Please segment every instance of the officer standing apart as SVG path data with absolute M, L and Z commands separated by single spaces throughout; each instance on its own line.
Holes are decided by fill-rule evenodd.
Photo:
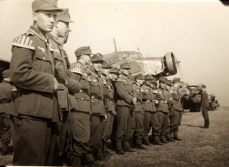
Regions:
M 88 165 L 93 165 L 97 152 L 101 145 L 102 135 L 102 121 L 104 120 L 105 116 L 105 108 L 103 100 L 104 91 L 103 88 L 103 80 L 101 76 L 99 74 L 101 71 L 101 69 L 103 61 L 103 57 L 99 52 L 91 57 L 91 63 L 92 63 L 89 76 L 90 86 L 91 109 L 91 113 L 90 132 L 89 149 L 86 156 L 86 160 Z
M 134 150 L 130 148 L 130 143 L 133 139 L 133 135 L 135 130 L 135 126 L 134 109 L 133 105 L 135 105 L 137 101 L 136 97 L 133 96 L 133 87 L 132 82 L 128 77 L 130 72 L 130 68 L 129 63 L 125 63 L 120 65 L 120 73 L 121 73 L 118 79 L 116 80 L 115 85 L 117 92 L 117 121 L 118 127 L 116 135 L 116 145 L 117 153 L 120 154 L 124 154 L 124 151 L 130 152 L 134 152 Z
M 11 82 L 10 75 L 10 71 L 9 69 L 2 72 L 3 81 L 0 84 L 0 136 L 3 146 L 1 150 L 1 155 L 7 155 L 9 152 L 8 146 L 9 146 L 11 139 L 11 134 L 10 125 L 9 114 L 13 112 L 12 110 L 14 110 L 13 105 L 13 100 L 14 96 L 13 91 L 14 87 Z
M 90 137 L 90 114 L 91 110 L 90 99 L 90 84 L 88 74 L 88 66 L 90 63 L 91 50 L 89 46 L 84 46 L 77 49 L 76 48 L 75 55 L 78 61 L 72 65 L 71 70 L 72 73 L 71 78 L 75 80 L 80 82 L 81 86 L 81 90 L 78 93 L 70 92 L 71 111 L 68 118 L 68 122 L 69 152 L 69 165 L 74 166 L 81 166 L 84 162 L 81 160 L 85 159 L 88 149 L 88 145 Z
M 134 134 L 135 142 L 135 148 L 140 149 L 147 150 L 147 148 L 142 145 L 142 141 L 144 134 L 144 125 L 143 127 L 144 116 L 143 103 L 142 105 L 143 91 L 142 86 L 144 82 L 144 78 L 142 74 L 137 74 L 139 75 L 134 76 L 135 84 L 134 82 L 133 89 L 133 93 L 134 95 L 137 99 L 137 101 L 135 105 L 135 121 L 136 129 Z
M 157 105 L 157 112 L 159 124 L 161 128 L 160 137 L 161 143 L 157 137 L 154 138 L 155 145 L 156 144 L 167 143 L 168 141 L 167 142 L 166 138 L 170 139 L 169 136 L 169 110 L 168 106 L 169 94 L 167 90 L 166 89 L 166 81 L 164 77 L 160 77 L 159 82 L 159 88 L 157 90 L 157 100 L 160 102 Z
M 199 90 L 201 95 L 200 110 L 202 113 L 204 120 L 204 125 L 205 126 L 201 127 L 206 129 L 209 128 L 209 120 L 208 109 L 209 105 L 208 100 L 208 94 L 206 90 L 206 85 L 202 84 L 199 84 L 198 87 Z
M 156 105 L 155 107 L 154 100 L 157 104 L 159 102 L 156 100 L 156 96 L 155 92 L 157 83 L 155 78 L 151 75 L 147 75 L 143 78 L 145 78 L 145 82 L 143 86 L 142 85 L 143 93 L 143 97 L 142 97 L 144 113 L 144 132 L 143 143 L 146 145 L 150 145 L 148 135 L 150 132 L 151 126 L 152 128 L 152 136 L 159 138 L 158 136 L 160 135 L 160 126 L 158 121 L 157 112 Z
M 63 11 L 57 7 L 57 4 L 52 1 L 44 0 L 36 0 L 32 3 L 33 17 L 33 21 L 34 23 L 27 32 L 14 39 L 13 43 L 11 65 L 10 63 L 11 73 L 10 77 L 18 90 L 15 99 L 15 106 L 18 116 L 13 118 L 14 126 L 15 130 L 14 149 L 13 165 L 26 165 L 30 166 L 35 165 L 35 166 L 42 165 L 53 165 L 54 154 L 58 153 L 55 147 L 56 143 L 56 137 L 58 134 L 57 122 L 60 122 L 60 114 L 58 107 L 56 91 L 58 86 L 58 82 L 54 76 L 55 72 L 54 60 L 50 48 L 49 40 L 46 36 L 48 32 L 51 32 L 55 24 L 57 12 Z
M 171 114 L 170 129 L 170 133 L 173 134 L 173 139 L 178 140 L 182 140 L 178 135 L 179 127 L 181 124 L 182 116 L 183 112 L 183 108 L 181 102 L 181 96 L 179 92 L 180 84 L 180 78 L 174 78 L 172 82 L 173 82 L 173 86 L 170 88 L 169 92 L 171 96 Z
M 62 11 L 57 13 L 56 23 L 52 31 L 48 36 L 49 36 L 51 45 L 51 49 L 50 50 L 52 51 L 55 64 L 55 78 L 56 78 L 58 82 L 57 95 L 59 107 L 61 110 L 61 114 L 62 119 L 61 123 L 58 124 L 60 134 L 59 135 L 58 143 L 59 149 L 59 156 L 56 161 L 60 163 L 59 165 L 63 164 L 64 152 L 66 145 L 66 129 L 67 131 L 66 125 L 67 121 L 68 113 L 70 110 L 69 91 L 75 93 L 76 93 L 80 90 L 80 86 L 79 82 L 70 78 L 70 73 L 69 71 L 70 65 L 67 54 L 66 53 L 63 48 L 63 44 L 59 41 L 59 38 L 65 38 L 67 34 L 68 36 L 70 29 L 68 24 L 73 22 L 70 18 L 69 14 L 68 9 L 64 9 L 63 13 Z

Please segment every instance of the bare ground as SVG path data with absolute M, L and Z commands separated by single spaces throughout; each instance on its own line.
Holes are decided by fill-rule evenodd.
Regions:
M 229 107 L 222 107 L 215 111 L 209 111 L 210 123 L 210 129 L 204 129 L 200 128 L 203 124 L 203 120 L 202 116 L 200 112 L 193 113 L 187 112 L 184 113 L 182 121 L 182 125 L 180 128 L 180 137 L 184 140 L 170 143 L 160 146 L 154 145 L 148 146 L 146 151 L 140 150 L 133 153 L 128 153 L 124 155 L 116 155 L 114 152 L 112 157 L 108 160 L 101 162 L 97 162 L 98 166 L 111 167 L 142 167 L 146 166 L 165 167 L 229 167 Z M 2 156 L 0 154 L 0 165 L 12 165 L 12 155 Z

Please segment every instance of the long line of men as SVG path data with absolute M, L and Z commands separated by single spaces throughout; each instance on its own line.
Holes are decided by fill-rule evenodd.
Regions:
M 95 160 L 103 160 L 105 156 L 110 154 L 107 148 L 107 141 L 110 139 L 117 154 L 123 155 L 127 152 L 135 152 L 133 148 L 146 150 L 148 148 L 141 144 L 150 145 L 148 136 L 152 127 L 153 143 L 159 145 L 176 140 L 181 140 L 178 135 L 179 128 L 181 121 L 183 110 L 180 100 L 181 96 L 179 92 L 180 82 L 180 78 L 174 78 L 172 83 L 161 76 L 158 81 L 151 75 L 143 76 L 141 73 L 131 78 L 130 71 L 130 67 L 128 63 L 121 64 L 120 69 L 112 68 L 110 63 L 103 60 L 103 54 L 92 54 L 90 47 L 80 47 L 75 52 L 77 62 L 70 67 L 67 54 L 62 46 L 67 42 L 70 31 L 69 24 L 73 22 L 70 18 L 68 9 L 61 9 L 57 7 L 56 1 L 48 0 L 36 0 L 32 3 L 33 17 L 34 23 L 27 32 L 14 39 L 12 46 L 12 57 L 10 67 L 10 77 L 17 90 L 13 98 L 10 102 L 14 104 L 15 109 L 10 111 L 11 131 L 14 150 L 13 165 L 26 165 L 30 166 L 47 165 L 62 165 L 65 163 L 71 166 L 94 165 Z

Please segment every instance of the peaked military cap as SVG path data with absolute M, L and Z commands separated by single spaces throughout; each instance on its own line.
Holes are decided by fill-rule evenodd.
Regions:
M 91 57 L 91 62 L 103 61 L 103 55 L 99 53 L 95 54 Z
M 167 84 L 170 86 L 172 86 L 172 81 L 171 80 L 167 80 Z
M 2 73 L 2 77 L 4 78 L 8 78 L 10 75 L 10 69 L 6 69 L 8 70 L 4 70 Z
M 172 82 L 175 83 L 176 83 L 180 82 L 180 78 L 173 78 Z
M 84 54 L 85 55 L 91 55 L 92 54 L 91 51 L 90 46 L 82 46 L 84 47 L 79 47 L 81 48 L 76 49 L 75 53 L 76 57 L 80 56 Z
M 65 9 L 64 8 L 62 12 L 58 12 L 57 15 L 57 20 L 64 22 L 73 23 L 72 19 L 71 21 L 70 18 L 69 10 L 70 9 L 66 8 Z
M 115 68 L 111 68 L 110 73 L 120 74 L 119 73 L 119 69 Z
M 138 74 L 134 76 L 134 79 L 137 80 L 137 79 L 140 80 L 144 80 L 144 76 L 142 74 Z
M 35 12 L 40 10 L 41 11 L 50 11 L 61 12 L 64 10 L 57 7 L 57 0 L 34 0 L 32 4 L 32 11 Z
M 102 68 L 112 68 L 112 66 L 111 66 L 109 61 L 103 61 Z
M 124 63 L 120 65 L 120 68 L 123 69 L 130 69 L 130 65 L 129 64 L 131 63 L 127 62 L 129 63 Z
M 161 82 L 166 84 L 166 79 L 164 77 L 160 77 L 159 80 Z
M 145 77 L 145 80 L 152 80 L 153 78 L 153 76 L 149 74 L 145 75 L 144 79 Z

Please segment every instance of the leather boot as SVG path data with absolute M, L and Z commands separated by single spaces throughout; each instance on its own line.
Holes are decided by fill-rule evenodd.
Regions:
M 81 157 L 73 156 L 71 164 L 71 166 L 81 166 Z
M 154 136 L 153 139 L 154 139 L 153 144 L 158 145 L 162 145 L 162 144 L 159 139 L 159 136 Z
M 172 142 L 174 141 L 172 137 L 172 133 L 167 133 L 165 136 L 167 141 Z
M 136 142 L 136 147 L 134 148 L 138 149 L 147 150 L 147 148 L 143 146 L 142 145 L 142 140 L 141 139 L 137 139 Z
M 102 148 L 99 148 L 95 158 L 95 160 L 100 161 L 104 161 L 105 159 L 105 157 L 103 153 Z
M 118 141 L 117 143 L 116 141 L 116 152 L 118 155 L 122 155 L 125 154 L 122 148 L 122 142 Z
M 201 128 L 209 128 L 209 119 L 205 119 L 205 122 L 203 127 Z
M 144 141 L 142 143 L 148 146 L 150 145 L 149 139 L 148 136 L 149 135 L 145 136 L 144 136 L 142 140 Z
M 182 141 L 181 140 L 183 139 L 179 138 L 178 133 L 178 131 L 175 131 L 174 134 L 174 140 Z
M 123 147 L 123 151 L 126 152 L 135 152 L 135 150 L 133 150 L 130 146 L 130 145 L 129 141 L 124 141 Z
M 162 143 L 168 143 L 168 142 L 165 137 L 166 136 L 161 136 L 160 139 Z
M 3 156 L 8 154 L 8 144 L 4 144 L 1 150 L 1 155 L 3 155 Z

